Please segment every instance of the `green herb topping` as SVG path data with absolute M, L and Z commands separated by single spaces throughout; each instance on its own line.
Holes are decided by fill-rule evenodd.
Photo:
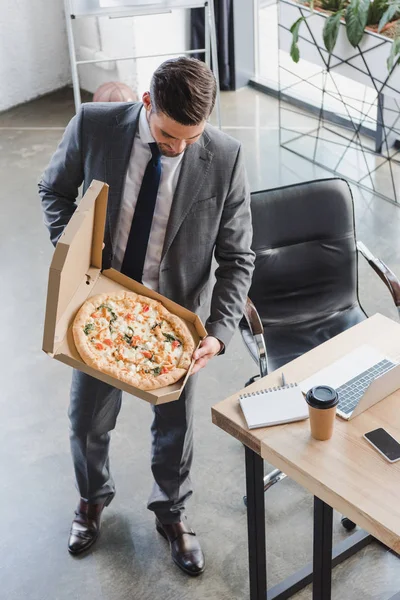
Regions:
M 163 334 L 168 342 L 172 342 L 177 340 L 176 339 L 174 335 L 168 333 L 164 333 L 163 331 Z
M 116 320 L 118 318 L 117 315 L 109 305 L 105 304 L 101 304 L 97 309 L 98 310 L 105 308 L 109 311 L 111 315 L 110 324 Z
M 134 332 L 132 328 L 133 327 L 128 326 L 127 329 L 131 331 L 128 331 L 128 333 L 125 333 L 124 336 L 123 335 L 125 341 L 130 345 L 131 343 Z
M 87 324 L 86 324 L 83 330 L 86 335 L 89 335 L 90 331 L 94 330 L 94 325 L 93 323 L 89 323 Z

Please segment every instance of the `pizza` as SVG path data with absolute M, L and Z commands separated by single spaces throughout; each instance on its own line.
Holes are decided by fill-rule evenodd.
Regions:
M 167 386 L 178 381 L 186 374 L 190 366 L 195 346 L 193 338 L 185 323 L 178 317 L 167 310 L 162 303 L 133 292 L 123 291 L 114 293 L 97 295 L 90 298 L 82 305 L 75 318 L 73 325 L 73 336 L 78 352 L 85 363 L 103 372 L 111 375 L 142 390 L 151 390 Z

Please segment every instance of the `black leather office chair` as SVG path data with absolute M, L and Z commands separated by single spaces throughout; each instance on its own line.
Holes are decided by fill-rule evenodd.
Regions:
M 256 254 L 255 269 L 244 316 L 240 326 L 243 339 L 252 357 L 259 366 L 260 374 L 250 379 L 246 386 L 260 376 L 264 376 L 366 318 L 358 296 L 358 249 L 389 288 L 398 310 L 400 306 L 400 284 L 396 277 L 384 263 L 373 256 L 361 242 L 356 243 L 352 194 L 346 181 L 335 177 L 252 193 L 251 203 L 254 233 L 252 247 Z M 287 475 L 276 469 L 264 478 L 265 491 Z M 345 518 L 342 523 L 349 529 L 355 525 Z

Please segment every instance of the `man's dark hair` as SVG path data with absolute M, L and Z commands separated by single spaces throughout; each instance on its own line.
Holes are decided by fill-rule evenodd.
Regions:
M 170 59 L 161 64 L 154 73 L 151 82 L 150 91 L 152 107 L 155 112 L 162 112 L 177 122 L 183 125 L 197 125 L 208 118 L 214 107 L 216 95 L 216 83 L 213 73 L 204 62 L 191 58 L 181 57 L 176 59 Z

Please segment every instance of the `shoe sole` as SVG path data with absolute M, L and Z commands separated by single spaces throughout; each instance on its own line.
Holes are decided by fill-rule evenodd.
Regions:
M 200 575 L 204 572 L 205 568 L 205 566 L 204 565 L 203 569 L 195 573 L 189 570 L 184 568 L 174 557 L 171 552 L 171 557 L 173 561 L 176 565 L 178 567 L 184 572 L 189 575 L 193 577 L 196 577 Z M 165 532 L 161 527 L 156 524 L 156 529 L 161 536 L 169 543 L 170 547 L 171 547 L 168 537 Z

